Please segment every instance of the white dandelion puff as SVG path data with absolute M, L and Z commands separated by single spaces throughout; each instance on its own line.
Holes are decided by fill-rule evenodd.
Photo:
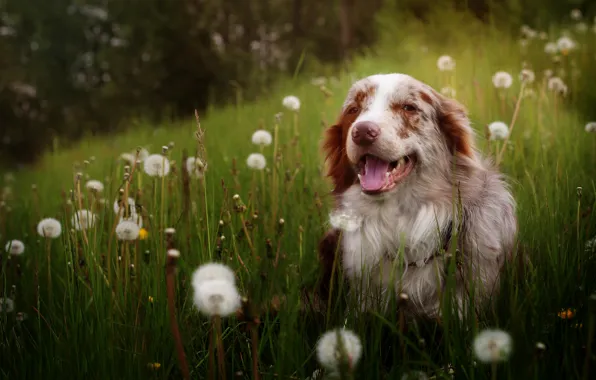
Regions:
M 576 43 L 570 38 L 566 36 L 562 36 L 564 37 L 560 37 L 557 41 L 557 46 L 558 50 L 564 53 L 572 50 L 576 47 Z
M 550 90 L 556 93 L 564 96 L 567 94 L 568 88 L 564 81 L 559 77 L 554 76 L 554 77 L 549 78 L 547 86 L 549 90 Z
M 248 157 L 246 162 L 248 167 L 255 170 L 263 170 L 266 166 L 266 160 L 264 156 L 262 154 L 258 153 L 253 153 L 248 156 Z
M 513 344 L 511 336 L 505 331 L 494 329 L 488 329 L 479 333 L 474 340 L 473 346 L 476 357 L 481 361 L 487 363 L 495 363 L 505 361 L 508 359 L 512 351 L 512 346 Z
M 139 236 L 140 228 L 135 222 L 131 221 L 123 220 L 125 221 L 120 221 L 116 227 L 115 232 L 119 240 L 130 241 L 136 240 Z
M 505 123 L 501 121 L 496 121 L 491 123 L 488 127 L 489 131 L 489 139 L 492 140 L 502 140 L 506 139 L 509 134 L 509 128 L 506 123 Z
M 552 69 L 547 69 L 543 71 L 545 78 L 549 78 L 553 76 L 553 74 L 554 74 Z
M 75 228 L 76 230 L 80 231 L 86 229 L 92 228 L 95 224 L 97 218 L 95 214 L 88 210 L 80 210 L 75 213 L 71 219 L 71 223 Z
M 88 190 L 93 191 L 98 193 L 103 191 L 104 190 L 104 186 L 103 183 L 97 180 L 89 180 L 85 185 L 85 186 Z
M 272 142 L 272 137 L 271 133 L 265 130 L 258 130 L 253 133 L 252 138 L 252 143 L 256 145 L 263 146 L 267 146 L 271 144 Z
M 297 112 L 300 108 L 301 107 L 301 103 L 298 97 L 291 95 L 283 98 L 282 103 L 283 106 L 289 110 Z
M 113 208 L 115 213 L 118 214 L 122 211 L 122 215 L 125 215 L 124 205 L 123 201 L 119 198 L 114 201 Z M 135 200 L 129 196 L 128 201 L 128 214 L 130 214 L 134 212 L 135 208 Z
M 340 367 L 341 351 L 342 346 L 347 357 L 350 368 L 354 368 L 358 362 L 362 354 L 362 345 L 357 335 L 353 332 L 344 328 L 334 329 L 323 334 L 317 343 L 316 348 L 317 358 L 320 364 L 328 370 L 334 372 L 338 372 Z
M 175 249 L 168 249 L 166 253 L 168 257 L 175 258 L 179 258 L 181 254 L 179 250 Z
M 11 255 L 15 255 L 15 256 L 23 254 L 25 250 L 25 246 L 23 242 L 19 240 L 10 240 L 5 246 L 5 251 Z
M 123 153 L 120 155 L 120 159 L 132 165 L 135 163 L 136 158 L 134 154 L 128 153 Z
M 54 239 L 60 236 L 62 231 L 61 223 L 57 220 L 53 218 L 45 218 L 40 221 L 37 226 L 37 231 L 39 235 L 46 238 L 50 238 Z
M 14 301 L 8 298 L 0 298 L 0 313 L 10 313 L 14 311 Z
M 229 267 L 223 264 L 219 263 L 209 263 L 201 265 L 197 270 L 195 270 L 192 276 L 192 286 L 197 289 L 201 284 L 208 281 L 217 280 L 226 281 L 235 284 L 235 275 L 233 270 Z
M 521 70 L 521 71 L 519 76 L 521 81 L 529 84 L 534 82 L 535 78 L 535 74 L 532 70 L 526 69 Z
M 170 171 L 170 163 L 168 159 L 164 156 L 159 154 L 154 154 L 147 157 L 144 161 L 144 170 L 146 174 L 153 177 L 157 176 L 159 177 L 163 177 L 168 175 Z
M 591 132 L 596 132 L 596 122 L 588 122 L 585 126 L 585 131 L 590 133 Z
M 145 161 L 150 155 L 149 151 L 147 149 L 143 148 L 141 148 L 138 153 L 138 160 L 143 161 Z
M 580 9 L 574 8 L 576 9 L 572 9 L 570 13 L 570 16 L 572 20 L 577 21 L 582 19 L 582 13 Z
M 196 157 L 188 157 L 186 161 L 186 169 L 190 175 L 196 178 L 203 178 L 204 174 L 206 170 L 207 166 L 200 158 Z
M 131 222 L 135 224 L 140 228 L 144 227 L 143 226 L 143 220 L 142 216 L 136 213 L 136 211 L 132 211 L 127 217 L 123 216 L 120 218 L 119 223 L 124 222 Z
M 456 94 L 456 90 L 453 88 L 449 86 L 447 86 L 442 88 L 441 87 L 440 93 L 441 91 L 441 94 L 448 97 L 455 98 Z
M 194 304 L 200 312 L 208 316 L 218 316 L 225 317 L 235 312 L 240 308 L 241 302 L 240 296 L 236 288 L 235 284 L 225 280 L 211 280 L 200 283 L 198 287 L 194 287 Z
M 544 32 L 546 31 L 541 31 L 538 36 L 540 40 L 547 40 L 548 38 L 548 33 Z
M 446 55 L 443 55 L 438 58 L 437 62 L 437 66 L 440 71 L 451 71 L 455 69 L 456 65 L 456 63 L 454 59 L 450 56 Z
M 558 48 L 557 43 L 553 42 L 547 42 L 544 47 L 544 51 L 546 54 L 553 55 L 557 53 L 558 52 Z
M 493 84 L 495 88 L 501 88 L 506 89 L 512 86 L 513 80 L 512 76 L 508 73 L 504 71 L 498 71 L 493 75 L 492 80 Z
M 343 208 L 341 209 L 335 210 L 329 214 L 329 221 L 332 227 L 338 229 L 348 232 L 352 232 L 357 230 L 362 224 L 362 217 L 358 215 L 349 208 Z

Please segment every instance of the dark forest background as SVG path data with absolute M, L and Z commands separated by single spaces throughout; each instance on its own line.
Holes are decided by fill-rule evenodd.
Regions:
M 139 117 L 152 121 L 191 117 L 194 109 L 205 110 L 208 104 L 224 104 L 234 100 L 237 89 L 241 88 L 244 101 L 266 95 L 267 90 L 279 77 L 317 71 L 323 67 L 334 70 L 349 62 L 350 56 L 373 47 L 379 32 L 375 18 L 388 2 L 397 5 L 398 10 L 423 20 L 431 8 L 452 7 L 468 10 L 485 22 L 491 22 L 506 32 L 516 33 L 522 23 L 544 28 L 550 20 L 557 20 L 573 6 L 589 12 L 594 2 L 575 0 L 440 0 L 425 2 L 412 0 L 88 0 L 0 0 L 0 163 L 9 166 L 33 162 L 59 138 L 61 146 L 86 134 L 109 134 L 125 128 L 129 119 Z

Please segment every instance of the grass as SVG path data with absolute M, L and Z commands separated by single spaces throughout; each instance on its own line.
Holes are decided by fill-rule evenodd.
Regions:
M 585 379 L 594 375 L 594 335 L 596 311 L 589 311 L 589 295 L 596 291 L 596 257 L 584 249 L 585 242 L 596 234 L 594 164 L 596 157 L 596 135 L 583 131 L 586 121 L 575 109 L 595 72 L 591 71 L 596 45 L 586 43 L 558 64 L 570 74 L 573 64 L 581 71 L 577 79 L 565 78 L 570 93 L 564 99 L 547 90 L 542 72 L 554 64 L 542 51 L 543 41 L 534 40 L 523 55 L 517 40 L 471 21 L 467 16 L 453 13 L 449 23 L 434 21 L 431 27 L 414 24 L 385 23 L 386 34 L 376 49 L 355 60 L 347 71 L 334 73 L 327 96 L 305 78 L 286 81 L 258 102 L 214 109 L 201 121 L 208 167 L 204 180 L 184 180 L 182 160 L 184 150 L 193 156 L 197 149 L 195 120 L 154 126 L 138 122 L 125 134 L 100 138 L 91 136 L 74 147 L 49 153 L 37 166 L 17 173 L 15 182 L 3 184 L 14 189 L 0 210 L 0 243 L 19 238 L 27 245 L 23 256 L 2 256 L 0 294 L 16 301 L 14 313 L 0 313 L 0 375 L 4 378 L 181 378 L 170 326 L 165 283 L 167 246 L 181 250 L 176 276 L 177 317 L 192 378 L 208 378 L 210 321 L 197 313 L 192 302 L 191 272 L 203 263 L 221 260 L 236 270 L 240 292 L 265 310 L 276 300 L 283 300 L 276 313 L 260 313 L 258 359 L 262 379 L 305 379 L 318 367 L 313 353 L 318 337 L 332 327 L 345 326 L 355 331 L 363 341 L 364 353 L 354 378 L 397 378 L 418 369 L 438 378 L 449 378 L 446 366 L 452 366 L 457 378 L 485 379 L 495 375 L 490 366 L 475 362 L 470 348 L 475 334 L 485 327 L 498 327 L 512 334 L 515 350 L 509 361 L 498 366 L 498 378 Z M 521 86 L 517 76 L 525 60 L 537 74 L 537 81 L 530 85 L 536 96 L 522 99 L 518 117 L 500 167 L 509 177 L 518 206 L 519 230 L 518 249 L 532 260 L 521 270 L 515 265 L 504 273 L 501 295 L 478 321 L 467 317 L 460 325 L 447 311 L 441 325 L 411 321 L 404 332 L 398 315 L 346 313 L 343 300 L 345 289 L 339 288 L 329 314 L 300 313 L 300 288 L 315 285 L 318 273 L 316 246 L 327 227 L 330 184 L 323 176 L 322 160 L 318 149 L 323 128 L 333 122 L 352 79 L 380 72 L 405 72 L 439 89 L 448 84 L 456 89 L 456 98 L 468 108 L 483 153 L 494 156 L 499 144 L 486 140 L 486 124 L 499 119 L 510 124 Z M 233 317 L 222 321 L 227 378 L 252 378 L 252 341 L 247 322 Z M 117 219 L 111 207 L 122 187 L 140 203 L 148 238 L 127 244 L 117 241 L 113 232 Z M 168 153 L 175 169 L 164 179 L 146 176 L 138 167 L 126 186 L 120 154 L 144 145 L 154 154 L 170 142 L 175 143 Z M 261 127 L 275 133 L 278 144 L 262 148 L 268 169 L 258 172 L 246 168 L 246 156 L 260 149 L 249 142 L 253 132 Z M 61 238 L 46 243 L 34 230 L 42 217 L 56 217 L 64 224 Z M 70 218 L 79 207 L 96 210 L 99 222 L 85 233 L 72 230 Z M 500 69 L 514 74 L 514 86 L 501 92 L 494 89 L 490 77 Z M 454 75 L 438 72 L 435 60 L 444 53 L 453 56 L 458 64 Z M 303 101 L 298 114 L 283 109 L 280 100 L 291 93 Z M 86 191 L 83 185 L 87 179 L 100 179 L 106 187 L 100 197 Z M 173 239 L 166 243 L 165 227 L 177 229 Z M 534 347 L 540 341 L 548 348 L 539 354 Z M 20 322 L 16 312 L 25 312 L 26 318 Z M 560 36 L 554 27 L 549 38 Z M 297 124 L 299 137 L 293 135 Z

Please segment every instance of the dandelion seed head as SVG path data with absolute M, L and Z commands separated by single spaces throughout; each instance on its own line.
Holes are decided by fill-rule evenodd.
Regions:
M 37 231 L 40 236 L 47 238 L 51 238 L 53 239 L 58 237 L 61 235 L 62 229 L 61 223 L 57 220 L 53 218 L 45 218 L 40 221 L 37 226 Z
M 5 250 L 8 254 L 17 256 L 23 254 L 25 250 L 25 246 L 23 242 L 19 240 L 12 240 L 7 242 L 5 246 Z
M 291 111 L 298 112 L 301 106 L 301 103 L 298 97 L 291 95 L 283 98 L 282 103 L 283 106 L 287 109 Z
M 550 55 L 553 55 L 557 53 L 558 51 L 558 47 L 556 42 L 549 42 L 545 44 L 544 48 L 544 52 Z
M 456 63 L 454 59 L 450 56 L 446 55 L 443 55 L 438 58 L 437 62 L 437 66 L 440 71 L 451 71 L 455 69 L 456 65 Z
M 488 329 L 483 331 L 482 331 L 475 337 L 473 345 L 475 356 L 481 361 L 485 363 L 495 363 L 505 361 L 508 359 L 511 354 L 513 346 L 512 338 L 507 332 L 496 329 Z
M 134 164 L 134 163 L 136 159 L 135 155 L 134 155 L 130 153 L 123 153 L 120 155 L 120 159 L 130 164 Z
M 519 76 L 521 81 L 526 83 L 529 84 L 534 82 L 535 78 L 535 74 L 532 70 L 526 69 L 521 70 L 521 71 Z
M 14 301 L 9 298 L 0 298 L 0 314 L 3 313 L 10 313 L 14 311 Z
M 344 328 L 337 329 L 334 329 L 323 334 L 317 343 L 316 348 L 317 359 L 322 366 L 331 371 L 336 372 L 339 370 L 341 356 L 340 345 L 341 344 L 346 354 L 351 368 L 354 368 L 358 362 L 362 354 L 362 345 L 357 335 L 353 332 Z M 341 342 L 337 339 L 339 334 Z
M 167 256 L 173 258 L 179 258 L 181 254 L 179 250 L 175 249 L 168 249 L 167 252 Z
M 246 162 L 248 167 L 254 170 L 263 170 L 266 166 L 266 160 L 264 156 L 262 154 L 258 153 L 253 153 L 248 156 L 248 157 Z
M 119 240 L 127 241 L 131 241 L 136 240 L 139 236 L 140 230 L 139 226 L 135 223 L 127 220 L 122 220 L 124 221 L 120 221 L 116 227 L 115 232 Z
M 206 165 L 200 158 L 196 157 L 188 157 L 186 161 L 186 170 L 188 171 L 189 175 L 194 177 L 197 178 L 203 178 L 206 169 Z
M 209 281 L 216 280 L 220 280 L 229 282 L 235 285 L 235 275 L 233 270 L 229 267 L 223 264 L 214 262 L 201 265 L 198 269 L 195 270 L 192 276 L 192 284 L 195 289 L 199 287 L 203 283 Z
M 114 201 L 113 208 L 115 213 L 123 215 L 128 214 L 130 215 L 134 212 L 136 204 L 135 205 L 135 200 L 129 196 L 128 201 L 128 210 L 127 214 L 125 208 L 124 203 L 121 199 L 117 199 Z
M 576 9 L 572 9 L 570 13 L 570 16 L 572 20 L 577 21 L 582 19 L 582 13 L 580 9 L 574 8 Z
M 168 175 L 170 171 L 170 162 L 165 156 L 157 154 L 153 154 L 146 158 L 144 162 L 144 170 L 147 175 L 154 177 L 163 177 Z
M 225 317 L 237 311 L 241 305 L 241 298 L 236 288 L 235 284 L 225 280 L 210 280 L 201 283 L 195 287 L 193 281 L 194 293 L 194 304 L 200 312 L 208 316 L 220 316 Z
M 493 84 L 495 88 L 501 88 L 506 89 L 512 86 L 513 80 L 512 76 L 508 73 L 504 71 L 498 71 L 493 75 L 492 80 Z
M 497 121 L 490 123 L 488 127 L 489 131 L 489 139 L 492 140 L 502 140 L 506 139 L 509 134 L 509 128 L 507 124 L 501 121 Z
M 89 180 L 85 185 L 85 186 L 88 190 L 93 191 L 98 193 L 103 191 L 104 187 L 104 186 L 100 181 L 96 180 Z
M 590 133 L 591 131 L 592 133 L 596 132 L 596 122 L 588 122 L 585 126 L 585 131 Z
M 564 54 L 572 50 L 576 47 L 576 43 L 571 38 L 566 36 L 561 36 L 557 41 L 557 46 L 558 50 Z
M 166 233 L 164 234 L 170 235 L 174 235 L 176 231 L 174 228 L 170 227 L 168 228 L 166 228 L 164 232 Z
M 75 228 L 78 231 L 91 228 L 94 226 L 97 218 L 95 214 L 88 210 L 80 210 L 75 213 L 71 219 L 71 223 Z
M 272 142 L 272 137 L 271 133 L 265 130 L 258 130 L 253 133 L 252 138 L 252 143 L 256 145 L 263 146 L 267 146 L 271 144 Z
M 549 78 L 547 86 L 549 90 L 561 95 L 564 96 L 567 94 L 568 88 L 564 81 L 559 77 L 554 76 Z

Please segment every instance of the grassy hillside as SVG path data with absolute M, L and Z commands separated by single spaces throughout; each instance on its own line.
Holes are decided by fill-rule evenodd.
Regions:
M 519 40 L 477 24 L 465 16 L 453 13 L 425 25 L 386 22 L 384 40 L 343 72 L 328 72 L 325 92 L 304 76 L 282 83 L 257 103 L 212 110 L 201 121 L 207 169 L 203 178 L 184 180 L 183 150 L 194 156 L 198 145 L 195 120 L 155 126 L 138 122 L 125 134 L 100 138 L 90 136 L 75 147 L 51 152 L 35 167 L 4 179 L 4 187 L 11 189 L 0 209 L 0 244 L 19 238 L 26 245 L 23 255 L 2 255 L 0 295 L 14 301 L 14 311 L 0 314 L 0 375 L 7 378 L 181 378 L 170 327 L 165 284 L 166 247 L 173 245 L 180 250 L 176 292 L 177 318 L 193 379 L 208 379 L 210 321 L 194 309 L 190 276 L 201 263 L 223 261 L 236 271 L 239 291 L 255 305 L 273 305 L 278 313 L 260 314 L 258 360 L 262 379 L 304 379 L 319 367 L 313 354 L 318 337 L 332 327 L 345 326 L 359 334 L 365 349 L 354 378 L 398 378 L 417 369 L 437 378 L 447 378 L 449 364 L 458 378 L 588 378 L 587 367 L 594 367 L 595 307 L 587 301 L 596 288 L 596 256 L 585 249 L 586 241 L 596 235 L 595 192 L 596 133 L 585 132 L 586 120 L 574 110 L 592 77 L 595 49 L 594 34 L 569 33 L 579 46 L 567 54 L 558 54 L 559 64 L 543 51 L 545 43 L 561 38 L 561 30 L 548 30 L 548 40 L 530 39 L 524 49 Z M 504 153 L 501 168 L 509 177 L 518 206 L 520 251 L 530 256 L 531 264 L 507 269 L 497 304 L 478 319 L 468 318 L 460 325 L 447 313 L 441 324 L 410 324 L 404 332 L 397 315 L 345 313 L 341 287 L 328 315 L 299 311 L 300 288 L 314 286 L 317 277 L 316 246 L 327 226 L 330 183 L 323 177 L 319 146 L 323 129 L 335 120 L 346 91 L 354 79 L 381 72 L 405 72 L 439 89 L 449 85 L 455 89 L 455 98 L 468 108 L 483 153 L 494 156 L 504 142 L 487 140 L 487 125 L 495 120 L 511 123 L 521 86 L 518 76 L 524 65 L 536 74 L 519 105 L 519 112 Z M 235 317 L 223 320 L 223 330 L 227 378 L 252 378 L 252 341 L 247 322 Z M 496 326 L 511 333 L 515 347 L 511 359 L 495 368 L 477 362 L 470 349 L 477 331 Z M 114 232 L 118 219 L 112 208 L 121 188 L 137 202 L 148 237 L 128 243 L 118 240 Z M 173 169 L 166 178 L 150 177 L 138 166 L 124 182 L 125 164 L 119 156 L 141 146 L 156 154 L 172 141 L 167 154 Z M 63 232 L 57 240 L 45 240 L 36 233 L 37 223 L 46 216 L 62 221 Z M 85 232 L 74 230 L 70 217 L 80 208 L 94 210 L 97 223 Z M 562 76 L 569 90 L 563 98 L 547 88 L 546 68 Z M 266 129 L 274 135 L 274 144 L 261 148 L 250 143 L 256 129 Z M 253 152 L 262 152 L 268 163 L 264 171 L 249 170 L 245 159 Z M 496 90 L 491 79 L 498 70 L 513 75 L 513 86 Z M 444 53 L 456 59 L 456 71 L 438 71 L 437 60 Z M 281 106 L 286 95 L 296 95 L 302 103 L 296 114 Z M 88 179 L 99 179 L 106 186 L 100 194 L 84 188 Z M 166 244 L 165 227 L 177 229 L 172 242 Z M 545 352 L 535 350 L 537 341 L 546 344 Z

